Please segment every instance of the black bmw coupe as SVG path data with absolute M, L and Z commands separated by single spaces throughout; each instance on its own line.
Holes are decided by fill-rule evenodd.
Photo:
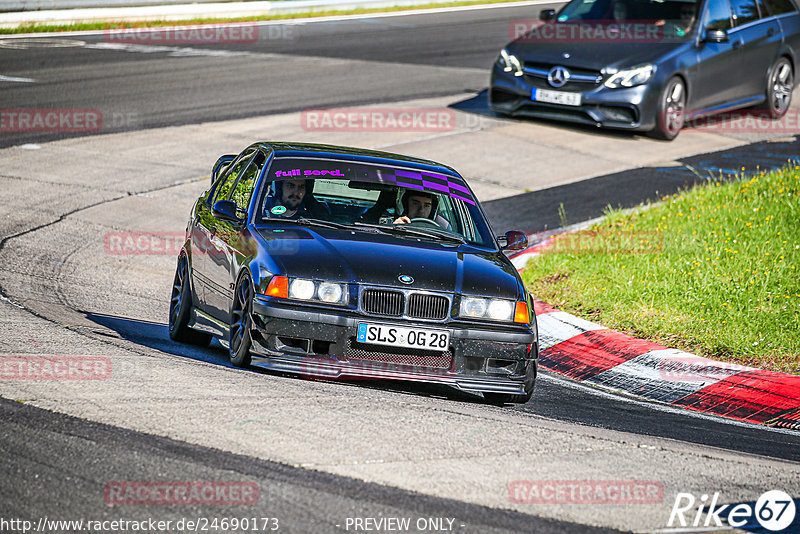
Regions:
M 531 397 L 537 372 L 538 343 L 533 301 L 505 252 L 526 247 L 526 235 L 515 230 L 496 238 L 472 190 L 454 169 L 434 162 L 389 153 L 323 145 L 259 142 L 239 154 L 220 157 L 213 169 L 211 186 L 192 207 L 173 285 L 169 317 L 169 336 L 178 341 L 208 345 L 213 335 L 229 348 L 230 361 L 236 366 L 252 366 L 322 378 L 391 379 L 437 383 L 484 395 L 489 402 L 526 403 Z
M 741 108 L 754 108 L 759 115 L 778 120 L 787 112 L 796 83 L 800 40 L 800 15 L 795 0 L 572 0 L 558 11 L 542 10 L 543 25 L 521 21 L 512 24 L 514 40 L 500 52 L 491 74 L 490 105 L 500 115 L 539 117 L 618 129 L 646 132 L 659 139 L 673 140 L 687 121 Z

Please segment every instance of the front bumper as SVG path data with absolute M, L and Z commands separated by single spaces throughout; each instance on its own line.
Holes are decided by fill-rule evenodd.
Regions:
M 610 89 L 601 84 L 574 84 L 561 89 L 550 87 L 545 80 L 526 75 L 518 77 L 504 71 L 495 64 L 492 72 L 489 93 L 489 100 L 491 108 L 501 114 L 513 116 L 523 116 L 570 122 L 607 128 L 636 131 L 650 131 L 656 126 L 659 92 L 652 79 L 649 83 L 634 87 L 619 89 Z M 531 96 L 533 88 L 575 92 L 580 92 L 582 96 L 581 106 L 559 105 L 533 101 Z
M 341 379 L 402 380 L 448 385 L 464 391 L 521 394 L 531 391 L 537 370 L 538 344 L 535 331 L 523 326 L 515 328 L 467 327 L 456 322 L 432 323 L 363 316 L 352 310 L 317 310 L 257 297 L 253 305 L 252 358 L 251 365 L 277 371 L 287 372 L 318 378 Z M 450 346 L 443 352 L 365 344 L 356 342 L 357 324 L 364 322 L 449 330 Z

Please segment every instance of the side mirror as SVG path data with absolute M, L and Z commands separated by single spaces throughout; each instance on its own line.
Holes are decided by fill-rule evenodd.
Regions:
M 551 9 L 544 9 L 540 11 L 540 17 L 539 15 L 540 20 L 547 21 L 549 21 L 555 19 L 556 11 L 557 10 Z
M 729 38 L 726 30 L 718 29 L 714 29 L 706 28 L 705 33 L 704 42 L 723 43 L 728 42 Z
M 236 159 L 237 155 L 222 155 L 217 161 L 214 166 L 212 170 L 211 179 L 212 183 L 216 180 L 219 175 L 220 171 L 229 164 Z
M 234 202 L 229 200 L 219 200 L 214 205 L 212 209 L 213 215 L 219 219 L 235 223 L 236 224 L 241 224 L 242 220 L 237 217 L 238 208 Z
M 501 247 L 503 251 L 517 251 L 525 249 L 528 244 L 528 238 L 525 233 L 517 230 L 510 230 L 503 237 L 505 240 L 505 246 Z

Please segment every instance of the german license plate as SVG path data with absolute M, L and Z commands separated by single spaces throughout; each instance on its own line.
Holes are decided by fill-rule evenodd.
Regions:
M 581 106 L 581 93 L 577 93 L 561 91 L 556 91 L 534 88 L 532 90 L 531 99 L 535 101 L 549 103 L 571 106 Z
M 357 341 L 363 343 L 441 351 L 448 350 L 450 331 L 422 328 L 413 328 L 391 325 L 368 323 L 358 323 Z

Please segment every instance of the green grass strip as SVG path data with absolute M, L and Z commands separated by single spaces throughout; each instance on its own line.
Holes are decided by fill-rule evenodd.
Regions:
M 592 228 L 560 238 L 548 252 L 531 261 L 523 277 L 535 296 L 564 310 L 634 336 L 718 360 L 740 363 L 770 370 L 800 374 L 800 186 L 800 166 L 788 166 L 782 170 L 729 181 L 714 180 L 633 211 L 608 210 L 603 220 Z
M 249 22 L 273 20 L 282 20 L 302 18 L 392 12 L 411 10 L 507 3 L 515 2 L 519 0 L 482 0 L 472 1 L 466 0 L 453 2 L 430 3 L 411 6 L 399 6 L 379 8 L 344 10 L 309 11 L 301 13 L 281 14 L 232 18 L 198 18 L 182 20 L 163 20 L 115 22 L 94 22 L 70 24 L 26 24 L 12 28 L 0 28 L 0 35 L 7 34 L 16 34 L 73 31 L 104 30 L 191 25 L 208 24 L 221 24 L 233 22 Z

